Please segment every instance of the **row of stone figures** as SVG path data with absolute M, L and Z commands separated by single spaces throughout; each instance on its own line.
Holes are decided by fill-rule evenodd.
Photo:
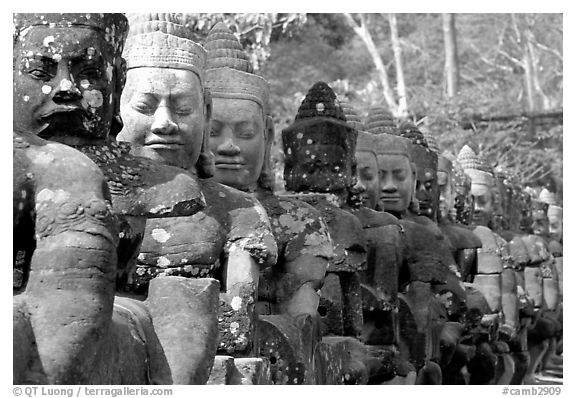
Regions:
M 13 212 L 14 216 L 13 379 L 15 384 L 508 384 L 531 383 L 537 370 L 561 360 L 562 312 L 562 211 L 549 191 L 533 199 L 509 173 L 492 169 L 466 145 L 456 159 L 440 155 L 433 136 L 424 136 L 413 123 L 396 123 L 384 109 L 371 109 L 366 122 L 324 82 L 315 83 L 305 97 L 292 124 L 282 131 L 286 192 L 275 196 L 270 152 L 275 130 L 268 109 L 269 84 L 255 73 L 238 40 L 222 22 L 215 25 L 201 46 L 176 14 L 14 14 Z

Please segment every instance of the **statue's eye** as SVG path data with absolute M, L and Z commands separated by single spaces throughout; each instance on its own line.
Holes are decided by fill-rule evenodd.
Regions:
M 48 80 L 52 78 L 52 75 L 43 69 L 37 68 L 28 72 L 30 76 L 31 76 L 35 79 L 42 80 Z
M 100 78 L 101 74 L 101 69 L 95 66 L 88 66 L 90 67 L 85 67 L 81 69 L 78 75 L 78 77 L 85 79 L 96 79 Z
M 133 109 L 134 109 L 138 112 L 143 114 L 150 115 L 154 113 L 155 109 L 151 104 L 141 101 L 137 101 L 132 104 Z

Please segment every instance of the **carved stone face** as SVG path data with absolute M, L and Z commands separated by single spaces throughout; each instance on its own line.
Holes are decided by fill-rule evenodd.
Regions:
M 365 151 L 360 151 L 356 151 L 357 168 L 358 178 L 365 188 L 365 191 L 360 196 L 364 206 L 372 209 L 376 209 L 380 194 L 379 175 L 377 157 L 373 152 Z
M 439 170 L 437 173 L 439 192 L 440 192 L 439 199 L 439 211 L 440 219 L 444 220 L 449 218 L 450 210 L 454 207 L 455 201 L 455 193 L 453 184 L 451 180 L 451 176 L 447 170 Z
M 462 185 L 455 185 L 454 207 L 456 211 L 456 221 L 466 225 L 470 224 L 472 217 L 475 208 L 474 199 L 470 192 L 471 190 L 470 186 Z
M 103 139 L 109 134 L 115 107 L 120 93 L 114 90 L 121 90 L 121 84 L 117 85 L 120 58 L 115 59 L 101 32 L 83 27 L 50 28 L 46 26 L 34 26 L 23 32 L 14 49 L 15 62 L 14 66 L 13 93 L 14 104 L 13 109 L 14 127 L 35 133 L 46 139 L 70 145 L 91 144 Z
M 549 229 L 548 218 L 545 211 L 539 209 L 532 212 L 532 230 L 535 235 L 546 236 L 549 234 Z
M 493 212 L 495 223 L 497 228 L 506 229 L 509 223 L 504 219 L 507 218 L 506 208 L 507 202 L 507 191 L 502 179 L 496 177 L 495 181 L 495 185 L 492 190 L 493 198 Z
M 416 166 L 417 179 L 416 192 L 416 198 L 419 203 L 419 214 L 435 220 L 438 206 L 438 201 L 439 195 L 437 173 L 437 158 L 435 154 L 422 147 L 418 147 L 413 160 Z
M 211 123 L 210 148 L 215 156 L 215 178 L 218 182 L 235 188 L 244 190 L 255 185 L 260 175 L 265 160 L 266 128 L 263 110 L 260 105 L 253 101 L 245 99 L 235 99 L 213 98 L 213 110 Z
M 479 225 L 488 226 L 492 220 L 493 212 L 492 191 L 490 187 L 486 185 L 472 182 L 471 191 L 472 196 L 473 194 L 475 207 L 472 218 L 473 222 Z
M 351 188 L 354 184 L 353 164 L 355 160 L 354 154 L 347 149 L 345 136 L 348 132 L 348 128 L 325 122 L 320 122 L 306 127 L 306 131 L 292 130 L 287 134 L 285 129 L 283 136 L 283 140 L 285 156 L 285 177 L 287 189 L 298 192 L 306 191 L 315 192 L 341 192 Z
M 414 194 L 415 180 L 415 173 L 408 157 L 396 154 L 377 154 L 380 184 L 380 196 L 378 204 L 378 209 L 398 214 L 405 212 L 409 206 Z
M 562 241 L 563 235 L 563 223 L 562 216 L 559 214 L 551 214 L 548 216 L 549 230 L 550 236 L 554 239 L 559 240 L 557 241 Z
M 125 123 L 124 128 L 118 136 L 118 140 L 132 142 L 135 154 L 155 160 L 161 163 L 190 170 L 197 162 L 201 149 L 204 131 L 208 126 L 202 86 L 198 76 L 189 70 L 149 67 L 141 67 L 128 70 L 126 86 L 121 98 L 121 113 Z

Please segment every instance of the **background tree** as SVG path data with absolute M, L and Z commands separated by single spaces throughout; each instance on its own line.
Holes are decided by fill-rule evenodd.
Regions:
M 317 81 L 324 81 L 349 100 L 363 117 L 371 106 L 386 106 L 396 114 L 405 114 L 435 135 L 443 149 L 457 153 L 466 142 L 483 152 L 491 163 L 508 166 L 527 184 L 549 184 L 562 192 L 563 14 L 458 14 L 454 16 L 454 33 L 457 43 L 458 88 L 455 95 L 449 98 L 443 14 L 265 14 L 197 14 L 190 21 L 198 33 L 200 41 L 216 21 L 223 20 L 229 25 L 255 60 L 258 72 L 271 83 L 271 108 L 277 132 L 293 121 L 298 107 L 308 89 Z M 282 156 L 279 144 L 274 154 L 280 165 Z M 399 112 L 404 95 L 408 112 Z M 395 62 L 395 53 L 400 55 L 400 63 Z M 545 114 L 534 118 L 532 113 Z M 371 51 L 366 45 L 371 42 Z

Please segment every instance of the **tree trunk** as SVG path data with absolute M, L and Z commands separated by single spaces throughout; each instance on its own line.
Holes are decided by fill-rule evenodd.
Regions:
M 456 96 L 459 90 L 459 70 L 458 63 L 457 46 L 455 22 L 455 14 L 447 14 L 442 14 L 443 20 L 444 45 L 445 47 L 445 69 L 447 86 L 446 91 L 448 98 L 452 98 Z
M 396 15 L 394 14 L 388 14 L 388 16 L 391 32 L 391 38 L 394 54 L 397 82 L 398 104 L 398 112 L 397 116 L 402 117 L 408 117 L 408 108 L 406 90 L 405 82 L 402 64 L 402 53 L 398 33 Z
M 394 115 L 398 115 L 398 105 L 395 99 L 393 91 L 390 86 L 386 69 L 370 33 L 367 28 L 365 18 L 363 14 L 359 14 L 361 23 L 359 24 L 355 21 L 350 13 L 345 13 L 343 14 L 354 31 L 362 40 L 371 56 L 377 71 L 380 82 L 383 88 L 383 94 L 386 102 L 390 110 Z

